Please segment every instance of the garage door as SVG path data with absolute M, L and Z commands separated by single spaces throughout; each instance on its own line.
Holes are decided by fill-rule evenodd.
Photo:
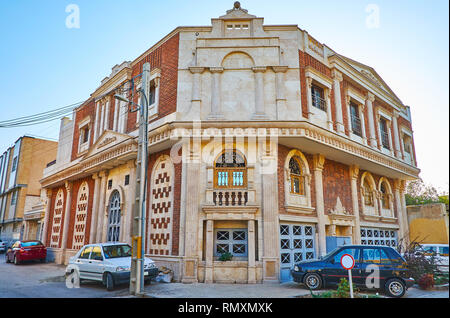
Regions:
M 283 282 L 291 281 L 292 277 L 289 270 L 294 266 L 294 264 L 301 261 L 315 258 L 315 226 L 310 225 L 280 224 L 280 281 Z

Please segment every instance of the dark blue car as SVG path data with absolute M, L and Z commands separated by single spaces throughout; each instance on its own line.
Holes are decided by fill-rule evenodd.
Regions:
M 414 280 L 410 278 L 405 259 L 393 248 L 384 246 L 350 245 L 338 248 L 317 260 L 305 261 L 297 263 L 291 270 L 291 272 L 295 282 L 302 283 L 312 290 L 316 290 L 328 286 L 337 286 L 342 278 L 348 278 L 348 271 L 343 268 L 340 263 L 341 257 L 345 254 L 351 254 L 355 260 L 355 265 L 352 271 L 352 279 L 354 284 L 360 288 L 377 289 L 384 290 L 386 294 L 392 297 L 402 297 L 408 288 L 414 284 Z

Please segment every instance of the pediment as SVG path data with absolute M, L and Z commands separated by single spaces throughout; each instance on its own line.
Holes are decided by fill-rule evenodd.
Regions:
M 248 10 L 242 9 L 239 2 L 237 2 L 234 4 L 234 8 L 230 10 L 227 10 L 227 14 L 219 17 L 219 19 L 227 20 L 230 19 L 252 19 L 256 18 L 256 16 L 248 14 Z
M 84 157 L 81 159 L 84 160 L 113 147 L 117 145 L 132 139 L 134 138 L 126 134 L 119 133 L 114 131 L 106 130 L 100 136 L 96 142 L 92 145 Z
M 371 67 L 358 62 L 346 57 L 339 55 L 342 59 L 343 59 L 351 66 L 364 76 L 367 79 L 390 95 L 395 99 L 402 104 L 403 104 L 401 101 L 390 88 L 377 72 Z

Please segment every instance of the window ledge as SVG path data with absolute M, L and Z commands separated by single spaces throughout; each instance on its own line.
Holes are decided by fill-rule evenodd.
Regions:
M 315 212 L 315 208 L 313 207 L 308 206 L 290 205 L 285 205 L 285 208 L 286 212 L 297 213 L 308 214 L 312 214 Z

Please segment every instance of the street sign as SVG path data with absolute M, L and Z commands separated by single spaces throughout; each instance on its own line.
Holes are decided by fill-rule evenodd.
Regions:
M 341 265 L 344 269 L 348 270 L 349 281 L 350 293 L 350 297 L 353 298 L 353 292 L 352 273 L 351 269 L 352 270 L 355 264 L 355 261 L 353 257 L 349 254 L 344 254 L 341 258 L 341 262 L 340 260 Z
M 340 262 L 342 267 L 347 270 L 351 270 L 354 266 L 355 265 L 355 261 L 353 257 L 352 256 L 348 254 L 344 254 L 341 258 L 341 260 Z

